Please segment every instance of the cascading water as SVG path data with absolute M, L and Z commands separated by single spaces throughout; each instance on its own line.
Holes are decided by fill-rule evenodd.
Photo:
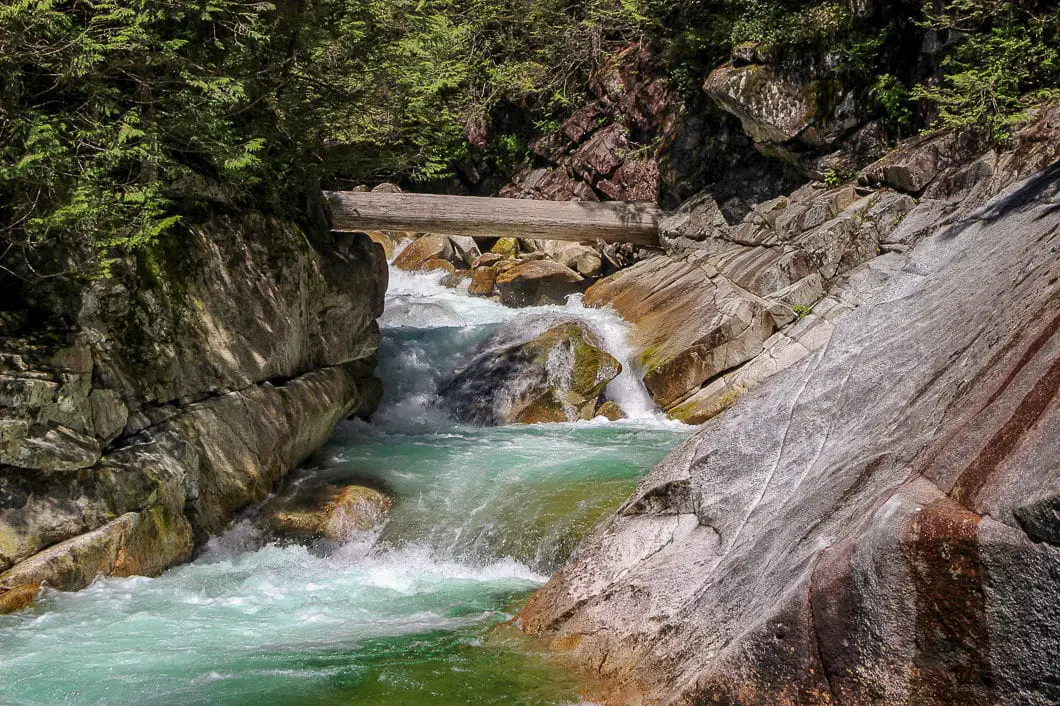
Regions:
M 611 312 L 582 308 L 580 303 L 516 310 L 439 285 L 440 275 L 402 273 L 392 270 L 378 367 L 387 393 L 372 422 L 346 422 L 298 474 L 312 482 L 355 481 L 384 488 L 396 498 L 388 523 L 378 536 L 363 537 L 327 552 L 268 543 L 246 518 L 209 544 L 195 561 L 154 578 L 102 579 L 80 593 L 48 592 L 35 608 L 0 618 L 0 704 L 182 703 L 558 704 L 576 702 L 578 682 L 551 667 L 508 630 L 495 628 L 571 554 L 580 538 L 630 493 L 638 477 L 687 434 L 687 428 L 661 419 L 639 381 L 625 342 L 625 325 Z M 631 418 L 623 421 L 481 427 L 455 424 L 436 403 L 439 385 L 469 359 L 476 345 L 503 330 L 525 338 L 572 317 L 586 322 L 625 368 L 606 390 Z

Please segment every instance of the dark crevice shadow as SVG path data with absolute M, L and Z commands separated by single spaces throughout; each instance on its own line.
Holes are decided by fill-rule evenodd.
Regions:
M 1025 209 L 1029 206 L 1041 206 L 1041 213 L 1034 220 L 1046 218 L 1060 211 L 1060 203 L 1052 203 L 1045 205 L 1050 200 L 1060 198 L 1060 162 L 1056 162 L 1041 173 L 1028 179 L 1024 184 L 1007 195 L 996 200 L 988 206 L 976 211 L 948 229 L 940 236 L 945 239 L 955 239 L 965 228 L 974 223 L 993 223 L 1013 212 Z

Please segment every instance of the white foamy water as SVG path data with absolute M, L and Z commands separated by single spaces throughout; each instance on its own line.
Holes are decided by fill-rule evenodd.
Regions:
M 409 337 L 400 335 L 400 331 L 435 332 L 432 340 L 421 340 L 422 336 L 413 335 L 422 345 L 403 345 L 397 353 L 399 365 L 387 365 L 387 355 L 381 355 L 380 375 L 394 394 L 387 394 L 380 418 L 385 421 L 418 418 L 429 421 L 438 420 L 424 409 L 435 401 L 434 394 L 438 382 L 449 375 L 466 359 L 459 356 L 502 326 L 519 334 L 510 343 L 533 338 L 559 322 L 575 319 L 585 323 L 603 342 L 605 350 L 622 364 L 622 372 L 607 385 L 606 394 L 620 406 L 631 420 L 673 426 L 674 422 L 659 411 L 641 381 L 643 371 L 635 360 L 628 341 L 629 325 L 610 309 L 584 307 L 581 295 L 572 295 L 565 306 L 552 305 L 513 309 L 485 298 L 467 296 L 465 287 L 459 290 L 445 287 L 439 284 L 445 273 L 409 273 L 391 268 L 387 309 L 380 321 L 381 327 L 395 331 L 394 340 L 407 341 Z M 415 399 L 406 394 L 409 375 L 418 375 Z M 396 414 L 391 414 L 390 404 L 403 404 Z M 425 411 L 415 411 L 421 404 Z
M 105 579 L 78 593 L 48 592 L 38 606 L 0 619 L 0 704 L 578 704 L 577 683 L 492 626 L 509 618 L 522 600 L 568 557 L 583 536 L 630 493 L 639 477 L 687 434 L 688 427 L 661 419 L 641 386 L 630 360 L 625 324 L 611 312 L 584 308 L 577 299 L 566 305 L 515 310 L 439 286 L 440 276 L 391 272 L 378 370 L 387 390 L 382 407 L 371 423 L 347 422 L 296 476 L 303 482 L 364 482 L 390 491 L 396 501 L 383 531 L 329 548 L 269 545 L 247 519 L 206 545 L 197 560 L 153 578 Z M 508 324 L 526 338 L 570 317 L 587 322 L 625 369 L 607 390 L 633 419 L 485 428 L 456 424 L 435 406 L 438 385 L 472 356 L 475 346 Z

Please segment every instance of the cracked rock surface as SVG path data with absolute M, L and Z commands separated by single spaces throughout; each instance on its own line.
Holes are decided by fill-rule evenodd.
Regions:
M 846 299 L 859 305 L 831 323 L 822 344 L 741 398 L 651 471 L 627 504 L 593 533 L 572 562 L 531 599 L 517 619 L 528 632 L 546 637 L 565 660 L 605 677 L 611 690 L 599 698 L 612 703 L 982 703 L 1055 703 L 1060 695 L 1060 553 L 1057 513 L 1060 491 L 1060 167 L 1055 166 L 932 228 L 908 251 L 878 258 L 847 284 Z
M 0 327 L 0 613 L 26 605 L 43 582 L 66 591 L 84 587 L 98 575 L 154 574 L 187 559 L 195 546 L 226 526 L 236 511 L 272 492 L 282 477 L 325 441 L 337 421 L 373 405 L 382 390 L 373 373 L 386 273 L 382 249 L 364 237 L 312 244 L 299 228 L 258 212 L 213 217 L 188 229 L 175 259 L 146 274 L 133 263 L 119 263 L 114 278 L 90 282 L 59 308 L 67 326 Z

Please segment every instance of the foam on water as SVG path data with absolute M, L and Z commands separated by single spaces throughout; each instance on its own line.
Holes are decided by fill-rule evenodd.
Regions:
M 552 305 L 513 309 L 485 298 L 467 296 L 465 287 L 459 290 L 442 286 L 443 272 L 411 273 L 392 268 L 385 313 L 380 321 L 381 327 L 390 333 L 381 352 L 379 373 L 387 391 L 377 421 L 391 426 L 434 424 L 447 420 L 430 411 L 439 381 L 450 376 L 468 357 L 474 346 L 498 330 L 503 323 L 512 334 L 511 344 L 531 339 L 559 322 L 574 319 L 584 322 L 602 341 L 606 350 L 622 364 L 622 371 L 607 387 L 607 395 L 622 407 L 630 419 L 672 427 L 676 424 L 660 412 L 641 382 L 642 366 L 634 358 L 629 341 L 629 326 L 612 309 L 584 307 L 581 295 L 572 295 L 565 306 Z
M 580 538 L 629 494 L 640 476 L 687 433 L 687 427 L 663 420 L 639 382 L 626 340 L 627 326 L 610 311 L 584 308 L 576 297 L 566 305 L 516 310 L 439 285 L 441 275 L 391 272 L 378 370 L 387 392 L 373 422 L 346 422 L 300 474 L 306 481 L 358 481 L 387 489 L 397 499 L 383 531 L 328 550 L 269 544 L 247 520 L 207 543 L 195 561 L 154 578 L 105 579 L 76 594 L 47 591 L 38 606 L 0 619 L 0 704 L 169 703 L 577 704 L 577 681 L 527 651 L 522 643 L 492 629 L 569 557 Z M 629 420 L 484 428 L 455 424 L 435 407 L 438 385 L 471 357 L 474 347 L 506 324 L 525 339 L 571 317 L 587 322 L 625 369 L 607 391 L 631 415 Z

